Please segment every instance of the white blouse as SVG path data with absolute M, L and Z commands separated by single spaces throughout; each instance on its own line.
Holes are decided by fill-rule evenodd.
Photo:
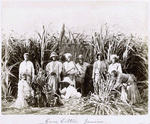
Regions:
M 122 68 L 120 63 L 115 63 L 113 64 L 114 63 L 110 64 L 108 68 L 108 72 L 110 73 L 114 70 L 120 73 L 122 73 Z

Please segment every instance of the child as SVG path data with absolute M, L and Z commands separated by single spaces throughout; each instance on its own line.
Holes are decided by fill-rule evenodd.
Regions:
M 26 100 L 30 95 L 30 89 L 29 85 L 26 80 L 27 78 L 26 74 L 22 73 L 24 74 L 21 74 L 21 79 L 18 84 L 18 94 L 17 99 L 14 104 L 13 104 L 9 107 L 13 108 L 11 107 L 21 109 L 29 107 L 28 106 L 28 104 Z

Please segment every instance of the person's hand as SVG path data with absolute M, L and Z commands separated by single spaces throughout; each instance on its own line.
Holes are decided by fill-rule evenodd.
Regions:
M 61 93 L 61 88 L 59 88 L 59 92 Z
M 123 86 L 126 87 L 128 85 L 125 83 L 123 83 Z

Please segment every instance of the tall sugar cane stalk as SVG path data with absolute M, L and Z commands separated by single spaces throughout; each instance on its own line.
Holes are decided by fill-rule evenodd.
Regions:
M 43 26 L 43 32 L 41 40 L 41 68 L 44 69 L 44 51 L 45 45 L 46 35 L 46 31 L 44 25 Z
M 58 45 L 58 49 L 59 55 L 61 51 L 60 48 L 62 45 L 63 38 L 65 34 L 65 25 L 64 23 L 60 32 L 59 40 Z

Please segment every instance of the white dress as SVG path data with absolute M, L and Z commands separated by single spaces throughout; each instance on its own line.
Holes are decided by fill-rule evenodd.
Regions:
M 58 61 L 53 61 L 49 63 L 48 63 L 46 67 L 46 70 L 48 74 L 49 78 L 48 77 L 48 82 L 49 86 L 53 88 L 54 91 L 56 91 L 58 86 L 57 87 L 57 82 L 61 81 L 60 80 L 60 74 L 62 71 L 62 63 Z M 55 72 L 57 74 L 55 75 L 51 75 L 51 72 Z
M 30 88 L 27 82 L 28 81 L 22 80 L 20 82 L 19 80 L 18 87 L 18 95 L 16 100 L 15 103 L 10 106 L 10 108 L 16 108 L 21 109 L 29 107 L 28 106 L 28 105 L 25 99 L 30 96 Z

